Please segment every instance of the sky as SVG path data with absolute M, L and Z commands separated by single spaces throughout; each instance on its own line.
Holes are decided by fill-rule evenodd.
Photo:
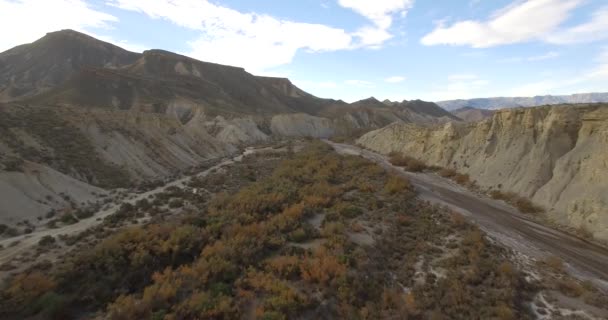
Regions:
M 420 99 L 435 101 L 501 96 L 526 96 L 608 91 L 608 1 L 602 0 L 236 0 L 0 0 L 0 52 L 24 43 L 30 43 L 52 31 L 74 29 L 133 51 L 141 52 L 148 49 L 164 49 L 205 61 L 239 66 L 256 75 L 287 77 L 297 86 L 319 97 L 341 99 L 350 102 L 373 96 L 378 99 L 403 100 Z

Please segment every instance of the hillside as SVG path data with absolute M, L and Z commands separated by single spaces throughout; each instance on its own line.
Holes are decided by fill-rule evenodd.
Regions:
M 551 95 L 529 97 L 506 97 L 484 98 L 480 98 L 464 100 L 451 100 L 436 102 L 439 106 L 449 111 L 467 107 L 482 109 L 495 109 L 519 107 L 529 107 L 546 105 L 567 104 L 594 103 L 599 103 L 608 102 L 608 93 L 580 93 L 582 94 L 562 95 L 557 96 Z
M 23 219 L 35 220 L 57 210 L 87 206 L 100 202 L 107 191 L 120 187 L 132 188 L 136 185 L 173 176 L 208 160 L 229 155 L 242 146 L 290 137 L 350 137 L 397 122 L 438 123 L 448 119 L 435 104 L 419 101 L 388 106 L 376 100 L 351 104 L 335 100 L 318 98 L 298 88 L 285 78 L 258 77 L 241 68 L 205 62 L 162 50 L 148 50 L 141 54 L 133 53 L 72 30 L 51 32 L 37 41 L 14 48 L 0 54 L 0 100 L 8 101 L 0 105 L 0 187 L 8 194 L 16 195 L 0 204 L 0 220 L 13 224 Z
M 394 124 L 382 129 L 365 134 L 358 141 L 362 146 L 384 153 L 396 151 L 424 161 L 431 165 L 451 168 L 470 175 L 480 187 L 516 193 L 528 198 L 547 209 L 550 218 L 560 223 L 588 230 L 600 239 L 608 239 L 607 186 L 603 181 L 607 181 L 608 165 L 606 161 L 608 146 L 608 106 L 600 104 L 573 106 L 549 106 L 523 109 L 507 109 L 496 112 L 492 118 L 477 123 L 465 124 L 448 123 L 442 126 L 425 127 L 409 124 Z
M 496 112 L 492 110 L 480 109 L 469 107 L 462 108 L 451 111 L 451 114 L 467 122 L 474 122 L 483 120 L 489 118 Z

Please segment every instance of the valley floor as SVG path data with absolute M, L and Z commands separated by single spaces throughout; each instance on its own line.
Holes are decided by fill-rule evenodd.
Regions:
M 326 141 L 342 154 L 360 155 L 386 168 L 394 170 L 407 177 L 416 187 L 420 197 L 435 203 L 447 205 L 453 209 L 467 216 L 483 230 L 503 245 L 534 259 L 541 260 L 551 256 L 556 256 L 565 261 L 570 272 L 579 278 L 591 281 L 608 293 L 608 249 L 598 245 L 557 230 L 549 228 L 533 221 L 513 208 L 500 201 L 491 199 L 482 195 L 476 194 L 458 185 L 450 180 L 431 173 L 418 173 L 408 172 L 390 163 L 386 156 L 348 144 L 342 144 Z
M 392 165 L 385 156 L 351 145 L 330 142 L 304 141 L 248 150 L 236 157 L 224 160 L 210 168 L 143 193 L 132 193 L 118 203 L 74 224 L 37 230 L 31 234 L 0 241 L 0 276 L 7 279 L 0 293 L 0 319 L 77 319 L 86 318 L 131 319 L 188 319 L 192 318 L 291 319 L 601 319 L 608 318 L 608 250 L 535 223 L 506 204 L 472 192 L 432 173 L 411 173 Z

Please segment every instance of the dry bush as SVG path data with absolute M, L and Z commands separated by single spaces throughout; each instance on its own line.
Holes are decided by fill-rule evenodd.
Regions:
M 560 273 L 564 271 L 564 267 L 562 259 L 558 257 L 554 256 L 548 256 L 544 261 L 544 262 L 549 268 L 555 272 L 559 272 Z
M 533 203 L 528 199 L 526 198 L 520 197 L 515 201 L 515 205 L 518 209 L 520 211 L 523 213 L 532 213 L 530 214 L 536 213 L 540 213 L 544 210 Z
M 350 227 L 351 231 L 357 233 L 359 233 L 365 231 L 365 228 L 361 224 L 357 222 L 353 222 Z
M 457 174 L 453 176 L 453 180 L 457 183 L 461 185 L 465 185 L 469 183 L 470 182 L 470 178 L 468 174 L 463 174 L 457 173 Z
M 515 197 L 515 194 L 502 192 L 498 190 L 493 190 L 489 193 L 492 198 L 496 200 L 500 200 L 509 201 Z
M 444 168 L 442 168 L 438 173 L 441 177 L 450 178 L 454 177 L 457 173 L 454 169 Z
M 453 211 L 451 212 L 450 213 L 450 218 L 452 222 L 455 226 L 460 227 L 466 225 L 466 218 L 461 214 L 457 212 Z
M 396 166 L 403 167 L 409 171 L 416 172 L 420 172 L 426 169 L 427 167 L 425 163 L 419 160 L 396 152 L 389 153 L 389 159 L 390 163 Z
M 504 192 L 497 190 L 490 191 L 490 196 L 494 199 L 498 200 L 502 200 L 512 205 L 517 208 L 520 212 L 525 213 L 543 213 L 544 209 L 536 205 L 528 199 L 517 195 L 517 194 L 510 192 Z
M 392 175 L 387 181 L 384 187 L 384 191 L 389 194 L 393 195 L 399 193 L 412 190 L 412 186 L 409 180 L 403 177 L 399 177 L 395 175 Z
M 593 234 L 586 226 L 582 225 L 576 229 L 576 234 L 581 237 L 587 239 L 593 240 L 594 239 L 594 235 Z
M 576 281 L 572 279 L 560 279 L 556 281 L 556 286 L 559 291 L 565 295 L 571 297 L 579 297 L 585 293 L 585 288 L 580 284 Z

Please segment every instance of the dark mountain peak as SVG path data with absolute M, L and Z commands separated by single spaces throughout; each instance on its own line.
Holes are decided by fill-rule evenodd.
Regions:
M 132 63 L 137 60 L 140 54 L 127 51 L 110 43 L 104 42 L 82 33 L 69 29 L 49 33 L 40 39 L 32 43 L 16 47 L 0 54 L 0 101 L 7 101 L 19 99 L 43 92 L 62 84 L 73 75 L 86 67 L 101 67 L 118 68 Z
M 396 101 L 392 101 L 388 99 L 386 99 L 382 101 L 382 103 L 388 106 L 395 106 L 399 104 L 400 103 Z
M 358 107 L 385 107 L 386 105 L 374 97 L 370 97 L 370 98 L 363 99 L 355 102 L 351 104 L 351 106 Z
M 81 32 L 76 31 L 72 29 L 62 29 L 62 30 L 45 33 L 47 34 L 42 38 L 39 40 L 50 39 L 66 39 L 64 38 L 73 39 L 81 39 L 95 41 L 101 41 Z
M 364 99 L 363 99 L 358 102 L 371 102 L 375 103 L 380 102 L 379 100 L 372 96 L 371 97 Z

